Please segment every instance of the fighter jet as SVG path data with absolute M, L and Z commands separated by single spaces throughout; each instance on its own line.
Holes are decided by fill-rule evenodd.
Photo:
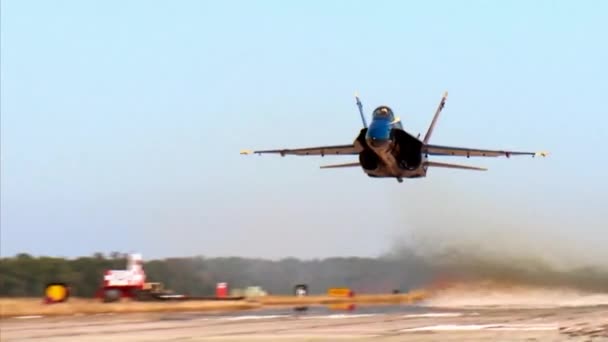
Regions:
M 450 168 L 482 171 L 486 171 L 486 168 L 433 161 L 428 160 L 429 156 L 493 157 L 504 156 L 508 158 L 511 156 L 526 155 L 534 157 L 538 156 L 547 157 L 547 152 L 528 152 L 497 150 L 491 150 L 435 145 L 429 143 L 439 116 L 445 105 L 447 98 L 447 92 L 445 92 L 436 110 L 427 132 L 422 140 L 404 130 L 401 121 L 388 106 L 379 106 L 373 111 L 371 124 L 368 126 L 359 96 L 355 94 L 356 102 L 363 126 L 356 138 L 352 144 L 289 149 L 261 150 L 243 150 L 240 154 L 270 154 L 307 156 L 314 155 L 358 155 L 358 161 L 346 163 L 320 166 L 322 169 L 352 167 L 361 167 L 369 177 L 380 178 L 394 178 L 401 183 L 404 178 L 415 178 L 426 177 L 428 167 Z

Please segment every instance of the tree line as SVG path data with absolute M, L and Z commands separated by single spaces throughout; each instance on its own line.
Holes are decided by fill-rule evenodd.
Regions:
M 165 287 L 184 294 L 201 296 L 212 295 L 218 282 L 227 282 L 230 288 L 244 288 L 248 286 L 260 286 L 271 294 L 292 294 L 295 284 L 304 283 L 308 285 L 310 293 L 322 293 L 331 287 L 349 287 L 357 292 L 374 293 L 387 293 L 397 289 L 402 291 L 413 285 L 420 283 L 420 279 L 404 274 L 399 261 L 380 258 L 349 257 L 308 260 L 290 258 L 274 261 L 270 260 L 235 257 L 224 257 L 208 258 L 199 256 L 187 258 L 170 258 L 144 261 L 144 268 L 148 281 L 165 283 Z M 0 258 L 0 296 L 24 297 L 41 296 L 46 285 L 51 282 L 64 282 L 70 285 L 73 296 L 92 297 L 102 282 L 104 271 L 110 269 L 124 269 L 126 265 L 126 255 L 115 253 L 108 255 L 97 253 L 91 256 L 74 258 L 48 257 L 44 256 L 36 257 L 24 253 L 11 257 Z

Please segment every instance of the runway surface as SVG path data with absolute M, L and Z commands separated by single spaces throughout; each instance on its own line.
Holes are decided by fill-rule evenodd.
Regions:
M 345 312 L 334 311 L 324 307 L 313 307 L 304 312 L 297 312 L 291 308 L 267 310 L 255 310 L 230 314 L 175 313 L 102 315 L 61 317 L 25 317 L 5 319 L 0 322 L 0 340 L 5 341 L 203 341 L 211 340 L 226 341 L 332 341 L 340 340 L 375 341 L 479 341 L 483 340 L 552 341 L 561 340 L 608 341 L 608 306 L 589 307 L 508 309 L 490 308 L 463 309 L 453 308 L 447 309 L 411 306 L 379 306 L 373 307 L 359 307 L 355 311 Z

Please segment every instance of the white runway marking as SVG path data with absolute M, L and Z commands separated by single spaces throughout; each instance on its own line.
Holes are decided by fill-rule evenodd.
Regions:
M 253 340 L 268 341 L 276 340 L 283 341 L 314 341 L 318 340 L 322 341 L 351 340 L 356 340 L 368 338 L 378 338 L 378 335 L 372 334 L 330 334 L 322 332 L 320 333 L 292 334 L 283 334 L 279 335 L 273 334 L 261 334 L 249 335 L 242 341 L 249 341 Z M 235 341 L 235 335 L 228 335 L 226 336 L 213 336 L 205 337 L 205 340 L 226 340 Z
M 445 324 L 443 325 L 439 325 L 425 326 L 413 328 L 409 328 L 400 330 L 402 332 L 431 331 L 467 331 L 482 330 L 505 331 L 541 331 L 558 330 L 558 324 L 471 324 L 467 325 L 455 324 Z
M 302 316 L 299 318 L 306 319 L 340 319 L 357 318 L 370 317 L 379 316 L 379 314 L 330 314 L 332 315 L 328 315 L 306 316 Z
M 545 331 L 558 330 L 559 328 L 557 324 L 528 324 L 530 325 L 522 324 L 506 324 L 491 330 L 504 331 Z
M 245 320 L 249 320 L 270 319 L 288 317 L 292 317 L 289 315 L 248 315 L 246 316 L 235 316 L 223 317 L 219 317 L 219 319 L 224 320 L 234 321 Z
M 434 313 L 414 314 L 408 314 L 401 317 L 408 318 L 431 318 L 452 317 L 458 317 L 463 316 L 463 313 L 454 312 L 452 313 Z
M 404 332 L 411 331 L 413 332 L 418 331 L 462 331 L 479 330 L 491 328 L 498 326 L 494 324 L 485 324 L 481 325 L 477 324 L 464 325 L 450 324 L 445 324 L 443 325 L 439 325 L 425 326 L 413 328 L 408 328 L 400 330 Z
M 39 315 L 32 315 L 28 316 L 21 316 L 13 317 L 16 319 L 35 319 L 42 318 L 45 316 Z

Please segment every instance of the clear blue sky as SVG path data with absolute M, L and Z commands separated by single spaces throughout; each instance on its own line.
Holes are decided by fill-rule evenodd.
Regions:
M 608 89 L 608 1 L 593 1 L 48 1 L 2 0 L 1 11 L 1 256 L 23 253 L 69 256 L 88 255 L 96 251 L 139 251 L 148 257 L 202 254 L 277 257 L 372 256 L 387 251 L 395 239 L 446 229 L 444 213 L 459 207 L 454 217 L 462 227 L 477 226 L 466 233 L 470 239 L 491 240 L 496 232 L 545 245 L 557 240 L 579 246 L 585 253 L 608 246 L 606 156 L 608 117 L 605 100 Z M 241 148 L 301 147 L 352 142 L 361 125 L 353 99 L 354 90 L 359 90 L 367 113 L 380 104 L 389 104 L 412 133 L 424 132 L 444 89 L 451 93 L 434 135 L 434 143 L 472 147 L 551 151 L 551 158 L 471 159 L 462 162 L 491 168 L 487 173 L 433 169 L 428 178 L 404 182 L 370 179 L 359 169 L 319 170 L 318 165 L 350 158 L 250 157 L 238 155 Z M 517 226 L 501 227 L 515 215 Z M 479 209 L 488 215 L 480 223 Z

